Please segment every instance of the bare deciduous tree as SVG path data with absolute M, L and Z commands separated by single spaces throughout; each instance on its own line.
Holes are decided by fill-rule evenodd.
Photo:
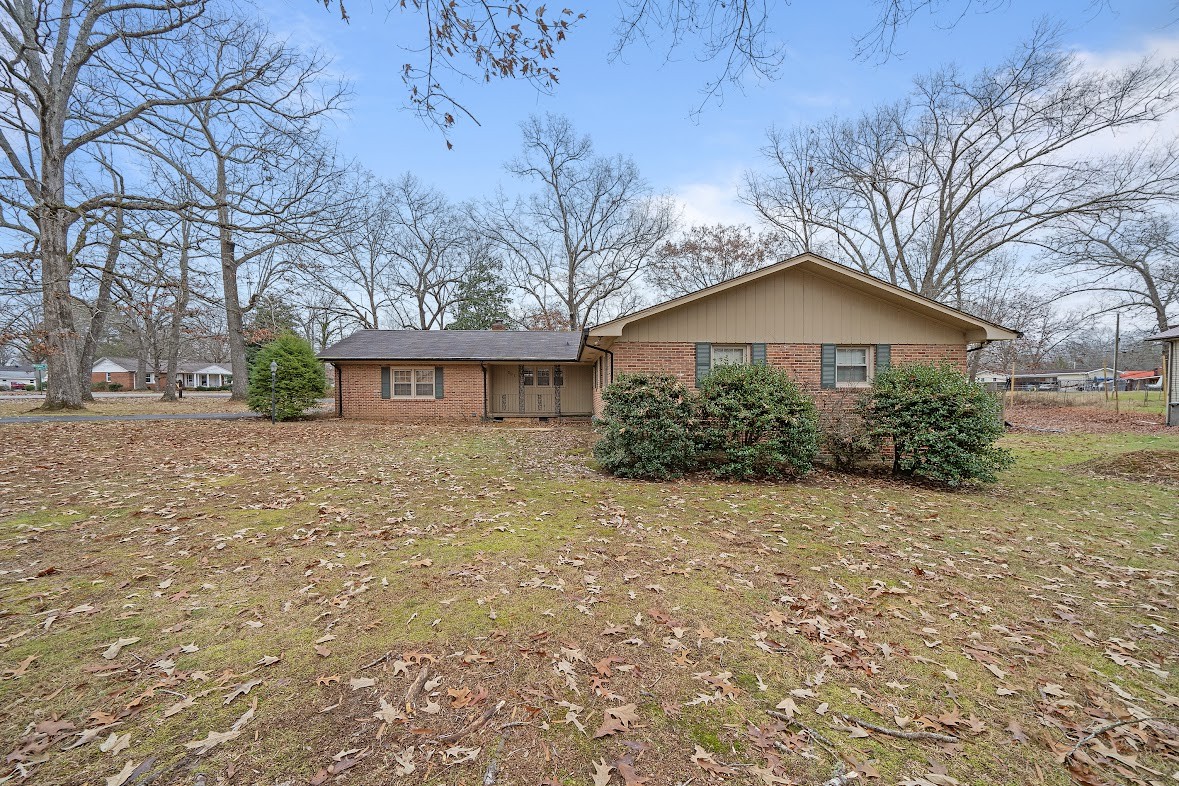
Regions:
M 781 260 L 789 254 L 788 245 L 779 234 L 763 232 L 755 234 L 749 225 L 732 225 L 717 224 L 691 226 L 681 237 L 666 242 L 658 248 L 647 271 L 648 280 L 667 296 L 677 296 L 700 290 Z
M 70 229 L 80 217 L 111 202 L 108 194 L 74 194 L 68 187 L 73 160 L 88 147 L 155 107 L 204 100 L 205 96 L 170 97 L 138 89 L 122 79 L 135 50 L 174 39 L 204 12 L 205 0 L 129 0 L 117 3 L 94 0 L 60 3 L 25 0 L 4 0 L 0 7 L 0 88 L 6 97 L 6 110 L 0 114 L 0 146 L 7 175 L 22 183 L 27 194 L 20 208 L 35 216 L 42 295 L 43 324 L 49 369 L 45 409 L 82 407 L 81 347 L 72 309 Z M 232 92 L 232 83 L 222 86 Z
M 1179 104 L 1179 62 L 1149 59 L 1119 72 L 1090 73 L 1074 55 L 1058 50 L 1053 32 L 1042 28 L 1022 49 L 999 66 L 968 79 L 950 67 L 918 80 L 908 98 L 879 107 L 851 120 L 835 120 L 792 132 L 771 131 L 765 153 L 772 167 L 765 173 L 747 175 L 745 198 L 764 216 L 810 250 L 824 243 L 849 263 L 921 294 L 960 304 L 993 255 L 1043 236 L 1044 231 L 1066 219 L 1140 205 L 1174 190 L 1179 179 L 1179 157 L 1174 146 L 1138 149 L 1118 156 L 1096 156 L 1084 145 L 1103 134 L 1160 120 Z
M 568 118 L 550 115 L 544 118 L 533 117 L 523 124 L 523 153 L 505 166 L 509 172 L 540 187 L 532 196 L 512 202 L 502 195 L 486 204 L 481 214 L 482 228 L 504 256 L 513 282 L 542 312 L 559 306 L 567 317 L 569 329 L 579 329 L 616 306 L 633 290 L 633 285 L 658 246 L 674 228 L 677 216 L 671 199 L 653 195 L 632 160 L 619 156 L 609 158 L 595 154 L 589 137 L 578 135 Z
M 341 202 L 349 198 L 343 188 L 343 170 L 319 138 L 319 120 L 339 107 L 344 95 L 344 86 L 325 77 L 326 61 L 320 56 L 303 54 L 272 38 L 260 23 L 226 19 L 187 39 L 185 47 L 157 48 L 145 53 L 138 79 L 149 83 L 153 91 L 174 97 L 173 109 L 145 113 L 119 135 L 122 142 L 164 164 L 195 199 L 194 213 L 216 229 L 235 399 L 245 399 L 248 376 L 243 319 L 269 286 L 294 268 L 295 248 L 322 243 L 337 227 Z M 241 282 L 243 270 L 248 272 L 251 286 L 243 301 Z M 239 85 L 231 96 L 221 97 L 223 82 Z M 184 100 L 196 96 L 218 96 L 206 101 Z
M 391 301 L 399 326 L 426 330 L 443 328 L 447 317 L 455 305 L 459 287 L 472 262 L 467 255 L 470 231 L 465 215 L 441 191 L 423 184 L 416 176 L 407 173 L 390 184 L 393 229 L 388 250 L 393 263 L 393 288 L 400 295 Z
M 1071 282 L 1063 294 L 1082 292 L 1104 293 L 1113 297 L 1104 310 L 1126 310 L 1147 314 L 1160 332 L 1168 329 L 1179 306 L 1179 228 L 1174 217 L 1159 210 L 1147 211 L 1107 211 L 1097 216 L 1078 216 L 1068 222 L 1044 243 L 1050 271 L 1068 277 Z

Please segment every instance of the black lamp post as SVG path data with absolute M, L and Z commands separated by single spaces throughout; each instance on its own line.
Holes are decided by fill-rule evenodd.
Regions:
M 276 421 L 276 374 L 278 367 L 277 361 L 271 361 L 269 368 L 270 368 L 271 378 L 271 419 L 273 425 Z

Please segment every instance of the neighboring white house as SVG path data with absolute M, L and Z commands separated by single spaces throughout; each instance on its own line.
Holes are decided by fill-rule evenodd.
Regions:
M 167 381 L 167 368 L 163 365 L 157 369 L 148 364 L 145 379 L 136 384 L 136 375 L 139 363 L 136 358 L 106 356 L 99 359 L 92 368 L 92 382 L 97 385 L 117 385 L 122 389 L 148 388 L 155 389 L 162 387 Z M 232 380 L 232 372 L 228 365 L 219 362 L 198 360 L 179 363 L 180 376 L 186 388 L 218 388 L 228 386 Z
M 0 367 L 0 390 L 6 390 L 29 388 L 35 387 L 36 381 L 36 373 L 32 365 L 9 365 Z

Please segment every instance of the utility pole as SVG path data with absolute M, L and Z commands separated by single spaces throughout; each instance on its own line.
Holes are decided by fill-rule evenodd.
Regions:
M 1113 388 L 1115 408 L 1115 413 L 1120 413 L 1120 404 L 1118 394 L 1118 357 L 1120 349 L 1120 311 L 1115 314 L 1115 339 L 1112 374 L 1113 380 Z

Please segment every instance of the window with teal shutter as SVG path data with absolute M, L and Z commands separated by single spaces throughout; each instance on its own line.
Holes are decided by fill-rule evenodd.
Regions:
M 390 367 L 381 367 L 381 384 L 380 397 L 383 399 L 391 399 Z
M 832 389 L 836 387 L 836 350 L 837 348 L 835 344 L 821 344 L 821 364 L 820 387 L 826 389 Z
M 751 346 L 751 353 L 750 357 L 752 365 L 767 365 L 766 348 L 766 343 L 753 343 Z
M 695 382 L 698 386 L 700 381 L 708 374 L 711 368 L 711 356 L 712 348 L 710 343 L 697 343 L 695 347 Z
M 890 367 L 891 357 L 891 345 L 883 344 L 877 344 L 875 347 L 875 354 L 874 373 L 878 373 L 882 371 L 886 370 Z
M 434 384 L 435 385 L 434 392 L 435 399 L 443 399 L 444 395 L 443 382 L 444 378 L 443 367 L 439 366 L 440 367 L 435 367 Z

